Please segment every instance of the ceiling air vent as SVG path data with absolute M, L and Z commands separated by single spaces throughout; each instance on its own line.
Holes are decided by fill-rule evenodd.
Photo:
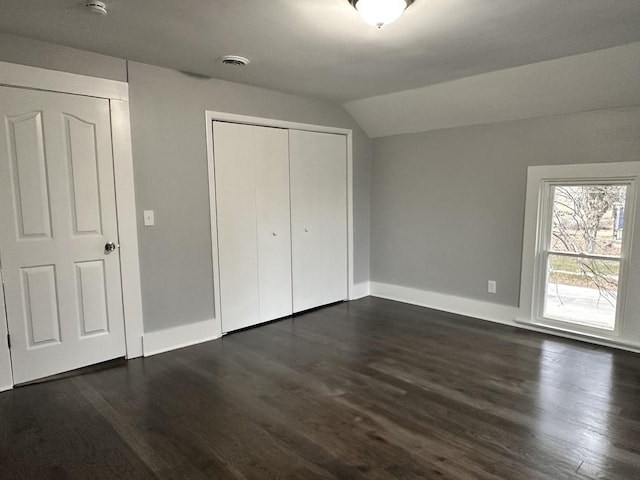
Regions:
M 86 7 L 91 13 L 101 15 L 107 15 L 107 11 L 106 6 L 102 1 L 92 0 L 91 1 L 87 1 L 85 5 Z
M 250 63 L 248 59 L 244 57 L 233 55 L 227 55 L 223 57 L 222 57 L 221 61 L 224 65 L 239 66 L 245 66 L 249 64 Z

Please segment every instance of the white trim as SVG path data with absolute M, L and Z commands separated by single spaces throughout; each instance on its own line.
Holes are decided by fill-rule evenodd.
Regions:
M 347 279 L 348 285 L 347 298 L 350 300 L 357 298 L 355 291 L 354 276 L 354 213 L 353 190 L 353 146 L 352 131 L 348 129 L 347 134 L 347 253 L 348 267 L 347 265 L 348 275 Z
M 349 135 L 353 130 L 336 127 L 294 122 L 276 119 L 250 116 L 207 110 L 205 113 L 207 124 L 208 125 L 213 121 L 219 121 L 269 127 L 327 133 Z
M 354 284 L 353 289 L 350 296 L 350 300 L 356 300 L 370 295 L 370 282 L 363 282 L 356 284 Z
M 265 118 L 241 115 L 224 112 L 205 111 L 206 146 L 208 165 L 210 209 L 214 285 L 214 297 L 215 315 L 218 325 L 219 337 L 222 331 L 221 320 L 218 315 L 220 311 L 220 292 L 219 288 L 220 280 L 217 233 L 216 201 L 214 188 L 215 183 L 214 168 L 214 159 L 212 121 L 220 121 L 269 127 L 337 134 L 345 135 L 347 139 L 347 215 L 348 289 L 347 298 L 351 300 L 358 298 L 357 289 L 354 283 L 354 233 L 353 210 L 353 147 L 352 130 L 348 129 Z
M 131 137 L 129 109 L 129 102 L 114 100 L 110 100 L 112 132 L 117 215 L 120 250 L 120 261 L 122 284 L 122 293 L 125 328 L 127 359 L 136 358 L 143 355 L 142 339 L 143 335 L 143 315 L 137 227 L 137 222 Z
M 371 282 L 371 296 L 387 299 L 460 315 L 471 318 L 500 324 L 560 337 L 637 353 L 640 353 L 640 343 L 629 341 L 615 341 L 552 329 L 539 326 L 518 318 L 518 308 L 429 291 L 419 290 L 413 288 L 375 282 Z
M 10 354 L 6 339 L 8 334 L 7 325 L 6 313 L 4 301 L 4 294 L 2 284 L 1 271 L 0 273 L 0 392 L 12 389 L 13 387 L 13 379 Z
M 355 290 L 354 285 L 354 268 L 354 251 L 355 247 L 354 234 L 354 218 L 353 181 L 353 134 L 351 130 L 346 130 L 347 140 L 347 177 L 348 181 L 347 188 L 347 229 L 348 281 L 348 299 L 352 299 L 352 292 Z
M 600 337 L 577 331 L 573 331 L 562 328 L 556 328 L 552 326 L 533 323 L 526 319 L 516 318 L 514 326 L 528 330 L 551 335 L 603 346 L 619 349 L 636 353 L 640 353 L 640 343 L 632 341 Z
M 143 338 L 144 352 L 144 356 L 146 357 L 178 349 L 202 343 L 220 338 L 216 333 L 219 323 L 216 319 L 207 320 L 158 331 L 145 333 Z
M 213 117 L 209 111 L 205 112 L 206 122 L 206 142 L 208 169 L 208 178 L 210 209 L 210 225 L 212 248 L 212 271 L 214 291 L 214 316 L 215 322 L 214 331 L 218 338 L 222 335 L 221 311 L 220 280 L 220 274 L 218 248 L 217 215 L 217 208 L 215 190 L 213 187 L 215 183 L 213 145 Z
M 55 92 L 119 100 L 128 101 L 128 84 L 124 82 L 39 68 L 4 62 L 0 62 L 0 85 Z
M 0 61 L 0 85 L 109 99 L 110 100 L 114 172 L 119 239 L 121 246 L 121 274 L 123 293 L 123 307 L 126 337 L 127 358 L 133 358 L 143 355 L 142 340 L 143 324 L 135 200 L 128 96 L 128 83 L 8 63 Z M 3 372 L 3 365 L 11 365 L 3 360 L 3 346 L 0 346 L 0 386 L 5 384 L 7 377 Z M 0 334 L 6 327 L 6 322 L 0 321 L 4 326 L 0 326 Z

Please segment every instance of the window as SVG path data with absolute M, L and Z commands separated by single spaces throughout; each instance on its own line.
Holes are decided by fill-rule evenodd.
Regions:
M 629 185 L 613 183 L 555 184 L 548 183 L 546 200 L 548 204 L 544 209 L 546 230 L 543 234 L 540 255 L 542 267 L 538 270 L 542 286 L 538 300 L 542 303 L 538 306 L 542 318 L 611 331 L 615 330 L 622 258 L 622 232 L 616 230 L 615 211 L 621 205 L 626 205 L 626 198 Z
M 602 337 L 619 337 L 622 331 L 633 228 L 633 214 L 636 201 L 636 183 L 640 174 L 640 162 L 625 163 L 531 167 L 528 174 L 521 291 L 521 312 L 530 316 L 527 320 L 539 325 Z

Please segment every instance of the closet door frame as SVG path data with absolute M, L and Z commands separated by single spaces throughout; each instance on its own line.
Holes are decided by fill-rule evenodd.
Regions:
M 222 332 L 221 320 L 219 252 L 218 247 L 217 215 L 214 162 L 213 135 L 213 122 L 218 121 L 259 126 L 344 135 L 346 137 L 347 153 L 347 258 L 348 300 L 355 299 L 357 294 L 354 284 L 354 259 L 353 254 L 354 250 L 353 205 L 353 149 L 352 130 L 333 127 L 249 116 L 213 111 L 205 111 L 206 139 L 208 167 L 212 249 L 214 286 L 214 298 L 215 318 Z

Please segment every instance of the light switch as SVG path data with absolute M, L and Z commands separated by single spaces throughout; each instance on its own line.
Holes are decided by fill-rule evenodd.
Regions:
M 144 225 L 147 226 L 153 226 L 155 225 L 154 212 L 153 210 L 145 210 L 143 213 L 144 221 Z

